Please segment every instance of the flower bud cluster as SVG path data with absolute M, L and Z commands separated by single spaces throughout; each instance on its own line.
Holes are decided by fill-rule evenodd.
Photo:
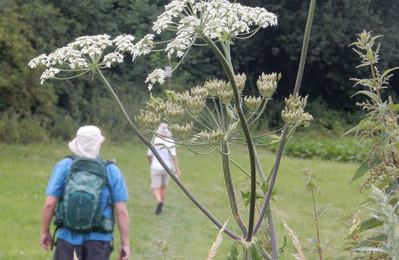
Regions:
M 184 116 L 185 115 L 185 111 L 181 105 L 174 102 L 169 101 L 167 102 L 166 102 L 163 113 L 168 122 L 177 122 L 181 120 Z
M 307 96 L 303 98 L 299 96 L 295 95 L 290 95 L 289 98 L 285 98 L 285 104 L 286 106 L 282 112 L 282 118 L 285 123 L 289 125 L 295 126 L 299 126 L 302 125 L 306 127 L 310 126 L 310 121 L 314 119 L 313 118 L 309 113 L 305 112 L 304 111 L 307 101 Z
M 191 89 L 190 91 L 192 96 L 196 96 L 204 98 L 208 96 L 208 94 L 209 94 L 207 89 L 206 88 L 206 87 L 201 86 L 197 86 L 192 88 Z
M 238 74 L 234 76 L 235 81 L 239 92 L 241 93 L 244 89 L 245 87 L 245 83 L 247 79 L 246 75 L 243 72 L 242 74 Z
M 221 130 L 217 129 L 218 130 L 210 131 L 202 131 L 196 135 L 195 139 L 198 139 L 207 143 L 217 145 L 215 144 L 220 144 L 224 139 L 225 135 Z
M 180 138 L 184 138 L 188 137 L 191 133 L 193 128 L 193 124 L 191 121 L 190 123 L 182 124 L 171 124 L 169 128 L 171 128 L 170 129 L 174 135 L 180 137 Z
M 260 94 L 261 95 L 266 98 L 271 98 L 275 92 L 276 90 L 278 81 L 281 79 L 281 74 L 274 73 L 268 74 L 266 74 L 262 73 L 259 77 L 256 83 Z
M 140 110 L 140 114 L 135 117 L 135 120 L 139 122 L 142 127 L 152 129 L 156 128 L 159 124 L 161 122 L 160 115 L 152 112 L 150 111 Z
M 260 106 L 262 102 L 262 97 L 261 97 L 248 96 L 244 97 L 244 105 L 251 111 L 256 111 Z
M 213 80 L 209 80 L 204 83 L 204 87 L 207 91 L 209 96 L 217 96 L 219 91 L 227 88 L 227 84 L 226 82 L 222 80 L 212 79 Z
M 205 106 L 205 98 L 202 96 L 194 95 L 190 95 L 188 91 L 183 93 L 177 93 L 177 100 L 182 104 L 183 108 L 187 108 L 192 114 L 197 115 L 202 111 Z

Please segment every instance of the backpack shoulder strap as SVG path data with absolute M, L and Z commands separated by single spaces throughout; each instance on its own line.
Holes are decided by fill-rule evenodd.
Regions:
M 105 167 L 106 167 L 111 164 L 115 164 L 116 160 L 114 159 L 110 160 L 104 160 L 102 161 Z
M 68 158 L 74 161 L 75 160 L 79 158 L 79 156 L 75 155 L 68 155 L 64 157 L 67 158 Z

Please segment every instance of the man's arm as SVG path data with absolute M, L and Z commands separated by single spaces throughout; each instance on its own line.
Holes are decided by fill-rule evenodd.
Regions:
M 40 239 L 41 247 L 45 250 L 49 250 L 52 242 L 52 239 L 50 231 L 50 226 L 51 220 L 54 215 L 55 211 L 55 208 L 58 202 L 58 198 L 53 196 L 47 196 L 45 201 L 44 204 L 42 212 L 42 223 Z
M 130 248 L 129 227 L 129 217 L 127 207 L 125 202 L 118 202 L 114 204 L 115 210 L 115 214 L 117 222 L 120 235 L 121 245 L 121 247 L 119 259 L 122 260 L 126 260 L 130 259 Z
M 175 174 L 178 176 L 182 175 L 181 174 L 178 160 L 176 156 L 174 156 L 173 159 L 175 171 Z

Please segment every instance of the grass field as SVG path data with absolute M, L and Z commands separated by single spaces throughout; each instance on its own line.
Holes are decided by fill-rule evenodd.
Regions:
M 217 229 L 189 201 L 173 182 L 170 186 L 164 213 L 158 217 L 154 215 L 154 203 L 149 187 L 149 171 L 145 155 L 146 148 L 142 144 L 130 143 L 120 145 L 105 143 L 102 157 L 108 159 L 115 158 L 126 179 L 130 195 L 129 206 L 131 222 L 131 230 L 132 260 L 161 259 L 160 241 L 165 241 L 169 250 L 175 257 L 167 259 L 205 259 L 208 251 L 217 234 Z M 55 162 L 69 153 L 65 143 L 44 143 L 46 144 L 21 146 L 0 144 L 0 259 L 51 259 L 51 255 L 41 250 L 39 246 L 40 215 L 48 178 Z M 328 258 L 336 259 L 348 230 L 348 223 L 351 216 L 365 196 L 358 192 L 359 183 L 348 185 L 349 180 L 356 169 L 356 165 L 326 161 L 283 158 L 277 182 L 277 195 L 272 205 L 278 233 L 280 246 L 286 233 L 281 223 L 281 217 L 285 218 L 292 229 L 296 231 L 305 246 L 309 238 L 313 238 L 315 234 L 311 216 L 311 195 L 305 191 L 304 184 L 303 169 L 311 168 L 318 180 L 320 188 L 317 199 L 319 205 L 330 205 L 327 214 L 322 221 L 321 235 L 324 241 L 329 243 Z M 194 155 L 182 149 L 178 149 L 183 181 L 203 203 L 223 222 L 227 219 L 230 212 L 225 191 L 219 158 L 216 154 L 203 157 Z M 236 180 L 236 186 L 241 190 L 248 190 L 248 179 L 234 169 L 233 175 Z M 232 241 L 225 237 L 216 259 L 225 259 Z M 232 156 L 246 168 L 247 156 L 244 148 L 240 147 Z M 273 154 L 261 150 L 261 156 L 267 173 L 273 161 Z M 291 243 L 288 239 L 288 245 L 281 259 L 293 259 Z M 235 229 L 233 220 L 229 217 L 229 228 Z M 116 235 L 115 246 L 117 247 L 120 238 Z M 114 252 L 113 259 L 117 256 Z

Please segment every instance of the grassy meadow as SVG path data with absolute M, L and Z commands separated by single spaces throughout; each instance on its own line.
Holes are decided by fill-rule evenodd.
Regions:
M 167 250 L 171 256 L 169 259 L 205 259 L 208 251 L 217 234 L 217 230 L 172 182 L 170 185 L 163 215 L 154 216 L 155 204 L 149 187 L 150 181 L 149 170 L 145 154 L 146 150 L 144 146 L 135 142 L 121 144 L 106 143 L 103 147 L 102 157 L 108 159 L 115 158 L 126 179 L 130 197 L 128 205 L 130 211 L 132 260 L 162 259 L 161 250 Z M 40 250 L 39 241 L 40 219 L 45 187 L 54 163 L 69 153 L 65 142 L 52 142 L 33 145 L 10 145 L 0 144 L 0 259 L 51 259 L 51 254 Z M 348 222 L 365 196 L 359 193 L 359 183 L 347 185 L 356 168 L 355 164 L 316 160 L 295 159 L 284 157 L 281 164 L 281 168 L 277 181 L 277 194 L 272 203 L 279 240 L 279 246 L 283 245 L 283 238 L 287 233 L 281 223 L 281 217 L 285 218 L 291 228 L 296 231 L 304 246 L 310 245 L 307 240 L 316 236 L 311 215 L 311 195 L 305 191 L 303 169 L 310 168 L 317 177 L 320 189 L 317 196 L 317 202 L 320 206 L 329 204 L 329 210 L 322 220 L 321 237 L 329 246 L 327 253 L 328 259 L 337 259 L 345 237 L 348 232 Z M 228 218 L 230 210 L 224 185 L 219 155 L 197 156 L 179 147 L 178 153 L 182 174 L 181 179 L 198 198 L 222 222 L 228 219 L 230 228 L 236 230 L 232 217 Z M 237 189 L 244 191 L 250 186 L 247 178 L 233 167 L 233 175 Z M 247 168 L 247 154 L 244 147 L 236 147 L 232 154 L 233 158 Z M 273 154 L 259 150 L 266 173 L 273 163 Z M 225 259 L 231 243 L 226 236 L 215 259 Z M 289 237 L 281 259 L 292 259 L 293 248 Z M 116 234 L 115 247 L 118 248 L 119 238 Z M 116 259 L 115 251 L 112 259 Z M 313 254 L 309 259 L 315 259 Z M 240 208 L 246 207 L 241 203 Z

